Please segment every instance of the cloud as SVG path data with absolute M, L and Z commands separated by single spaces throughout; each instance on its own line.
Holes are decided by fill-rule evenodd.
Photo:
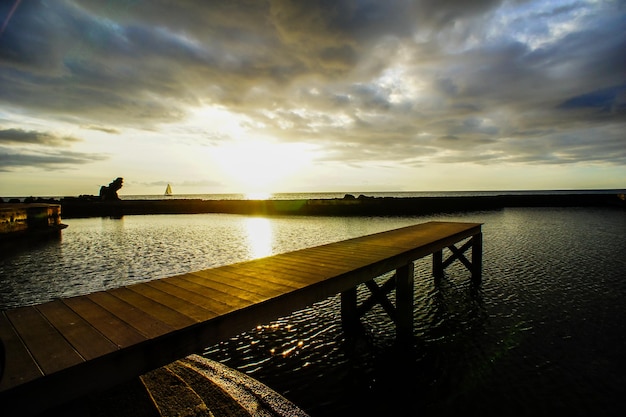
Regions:
M 148 187 L 166 187 L 169 183 L 172 187 L 191 188 L 195 188 L 193 187 L 202 188 L 209 188 L 223 185 L 220 181 L 208 180 L 188 180 L 179 182 L 166 181 L 162 181 L 144 182 L 139 184 Z
M 44 168 L 50 170 L 57 170 L 66 169 L 89 164 L 95 161 L 102 161 L 108 159 L 108 155 L 96 154 L 90 154 L 73 152 L 43 151 L 22 151 L 0 146 L 0 172 L 11 172 L 17 169 L 32 167 L 39 168 Z
M 8 129 L 0 129 L 0 144 L 31 144 L 54 147 L 63 146 L 68 146 L 74 143 L 82 140 L 75 138 L 68 136 L 58 136 L 50 133 L 37 131 L 29 131 L 21 129 L 10 128 Z
M 602 89 L 573 97 L 568 99 L 558 106 L 563 109 L 594 108 L 606 112 L 614 113 L 617 112 L 626 113 L 626 85 L 621 85 Z
M 91 130 L 100 131 L 106 133 L 119 135 L 122 132 L 118 129 L 117 129 L 109 127 L 94 125 L 84 125 L 80 128 Z
M 69 136 L 62 136 L 47 132 L 14 128 L 0 129 L 0 172 L 9 172 L 28 167 L 50 170 L 66 169 L 108 159 L 109 155 L 90 153 L 85 153 L 69 151 L 68 147 L 83 140 Z
M 0 105 L 44 118 L 73 120 L 89 129 L 118 134 L 128 127 L 155 130 L 184 123 L 191 109 L 207 105 L 222 108 L 246 118 L 249 130 L 285 141 L 303 141 L 324 148 L 323 161 L 409 165 L 431 161 L 485 164 L 504 160 L 522 163 L 591 162 L 621 163 L 624 120 L 624 79 L 626 35 L 622 29 L 625 13 L 623 2 L 575 2 L 561 6 L 548 1 L 446 0 L 284 1 L 280 0 L 215 2 L 177 1 L 72 1 L 20 3 L 0 39 Z M 29 143 L 69 144 L 70 140 L 27 131 L 3 131 L 2 135 L 12 134 L 11 145 L 21 136 Z M 217 130 L 204 133 L 219 142 L 231 139 Z M 7 136 L 0 136 L 1 143 L 9 144 Z

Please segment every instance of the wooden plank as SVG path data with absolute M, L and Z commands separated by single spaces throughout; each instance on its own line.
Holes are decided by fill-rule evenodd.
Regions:
M 271 262 L 258 263 L 254 265 L 242 265 L 237 269 L 240 273 L 255 279 L 263 281 L 269 280 L 273 282 L 281 282 L 291 291 L 298 290 L 318 281 L 322 272 L 315 273 L 306 268 L 301 265 L 289 265 L 284 262 L 278 262 L 274 260 Z M 330 274 L 329 277 L 335 274 Z
M 363 260 L 343 257 L 340 259 L 334 259 L 323 254 L 319 254 L 314 256 L 310 254 L 304 254 L 297 257 L 294 256 L 278 258 L 275 262 L 283 263 L 288 267 L 292 265 L 291 269 L 298 272 L 305 271 L 311 271 L 319 278 L 326 276 L 331 277 L 343 274 L 351 269 L 355 266 L 361 266 L 364 264 Z
M 268 298 L 267 297 L 263 297 L 252 291 L 246 291 L 229 284 L 215 275 L 211 276 L 209 270 L 198 271 L 204 274 L 199 276 L 197 273 L 188 273 L 181 277 L 184 279 L 209 288 L 217 289 L 225 293 L 234 298 L 237 298 L 246 301 L 248 305 L 264 301 Z
M 176 284 L 181 282 L 171 278 L 167 278 L 146 282 L 146 285 L 177 297 L 190 306 L 195 306 L 209 313 L 209 318 L 232 311 L 232 306 L 212 297 L 207 297 L 207 296 L 192 290 L 191 291 L 188 286 L 183 287 Z M 186 280 L 184 283 L 188 283 Z
M 5 367 L 0 384 L 0 391 L 2 391 L 27 382 L 43 376 L 43 372 L 39 367 L 18 335 L 4 312 L 0 312 L 0 340 L 3 344 L 5 349 Z
M 84 360 L 80 355 L 67 341 L 59 331 L 52 326 L 40 313 L 34 306 L 28 306 L 6 311 L 6 315 L 20 336 L 28 350 L 44 373 L 47 375 L 84 362 Z
M 318 274 L 322 274 L 332 276 L 345 272 L 346 268 L 345 263 L 343 259 L 339 260 L 331 259 L 322 256 L 316 257 L 311 256 L 304 253 L 290 253 L 274 256 L 269 264 L 277 263 L 282 265 L 286 268 L 295 272 L 300 272 Z
M 145 341 L 146 337 L 142 335 L 129 325 L 110 312 L 94 302 L 87 297 L 73 297 L 62 300 L 65 304 L 96 329 L 120 348 L 125 348 L 141 342 Z
M 366 236 L 358 237 L 351 240 L 357 244 L 364 242 L 375 245 L 392 245 L 399 248 L 411 249 L 420 246 L 438 241 L 442 238 L 470 231 L 474 229 L 480 229 L 481 223 L 443 222 L 439 222 L 433 221 L 403 228 L 388 231 Z
M 191 303 L 172 294 L 161 290 L 146 283 L 129 286 L 127 288 L 155 301 L 160 303 L 177 312 L 193 319 L 194 322 L 200 322 L 208 320 L 216 316 L 217 314 Z
M 210 283 L 210 285 L 219 287 L 231 295 L 248 299 L 254 303 L 261 302 L 283 294 L 284 292 L 272 287 L 271 283 L 266 283 L 253 277 L 243 275 L 236 273 L 232 273 L 219 267 L 218 269 L 198 271 L 190 274 L 203 279 L 205 283 Z
M 363 244 L 361 252 L 356 252 L 348 248 L 315 248 L 305 254 L 303 258 L 309 260 L 345 268 L 346 269 L 351 269 L 366 265 L 372 264 L 397 255 L 403 252 L 403 251 L 385 247 L 374 247 Z
M 308 285 L 312 282 L 316 282 L 322 279 L 338 275 L 345 271 L 343 268 L 331 267 L 317 263 L 306 262 L 304 259 L 290 258 L 282 258 L 278 259 L 272 258 L 271 262 L 266 262 L 254 267 L 263 273 L 276 274 L 277 279 L 285 280 L 293 283 L 299 287 L 303 285 Z
M 125 287 L 109 290 L 108 293 L 124 301 L 135 308 L 140 310 L 148 316 L 155 318 L 169 326 L 172 329 L 180 329 L 196 323 L 197 321 L 150 298 L 144 296 L 138 292 L 129 289 Z M 137 284 L 134 286 L 140 286 L 144 284 Z
M 381 246 L 368 245 L 364 243 L 358 244 L 351 242 L 347 242 L 340 245 L 325 246 L 312 248 L 302 253 L 303 257 L 310 259 L 318 259 L 323 262 L 338 266 L 343 265 L 346 259 L 364 262 L 372 262 L 385 257 L 397 255 L 398 249 Z
M 248 291 L 263 297 L 274 297 L 293 290 L 295 288 L 272 282 L 268 276 L 255 276 L 250 273 L 246 273 L 246 269 L 243 265 L 239 268 L 234 268 L 226 266 L 210 270 L 197 271 L 194 274 L 211 279 L 217 279 L 243 291 Z
M 211 287 L 209 284 L 200 277 L 188 274 L 187 274 L 166 278 L 166 282 L 170 283 L 202 296 L 205 303 L 212 303 L 206 308 L 217 309 L 222 305 L 229 306 L 224 313 L 249 305 L 252 301 L 238 297 L 234 297 L 228 293 L 216 288 Z
M 376 257 L 387 254 L 392 255 L 404 249 L 403 247 L 399 247 L 391 242 L 389 238 L 385 237 L 381 237 L 375 241 L 371 240 L 364 240 L 360 241 L 357 239 L 339 242 L 332 244 L 315 247 L 310 251 L 314 253 L 318 251 L 330 253 L 335 253 L 339 255 L 368 257 L 372 256 Z
M 155 338 L 166 334 L 175 329 L 154 317 L 147 314 L 140 309 L 118 298 L 107 292 L 97 292 L 85 296 L 128 324 L 148 339 Z
M 336 267 L 329 268 L 326 266 L 321 266 L 312 261 L 299 258 L 297 264 L 301 271 L 306 271 L 308 284 L 307 286 L 312 288 L 303 288 L 304 291 L 314 292 L 319 294 L 320 299 L 325 296 L 329 296 L 345 290 L 352 286 L 371 279 L 376 276 L 388 271 L 393 268 L 388 268 L 382 272 L 365 270 L 364 269 L 363 263 L 354 264 L 349 267 L 345 267 L 340 268 Z M 337 286 L 338 280 L 344 281 L 348 284 Z M 282 262 L 286 264 L 282 259 L 273 266 L 276 267 Z M 300 276 L 304 276 L 304 272 L 300 272 Z M 354 272 L 358 270 L 361 272 Z M 314 272 L 312 275 L 310 271 Z
M 335 273 L 334 277 L 341 275 L 350 274 L 357 272 L 364 272 L 368 270 L 373 266 L 381 266 L 386 265 L 381 269 L 388 268 L 386 271 L 382 271 L 381 274 L 397 267 L 392 260 L 400 254 L 394 252 L 393 255 L 381 256 L 377 254 L 369 257 L 363 256 L 345 257 L 340 260 L 333 260 L 336 264 L 342 266 L 336 270 L 340 273 Z M 328 261 L 331 257 L 328 253 L 320 252 L 303 260 L 313 266 L 316 259 Z M 370 280 L 371 276 L 364 276 L 364 280 Z
M 36 307 L 39 311 L 63 336 L 81 356 L 87 360 L 95 358 L 117 350 L 117 346 L 103 335 L 60 300 L 55 300 Z
M 222 267 L 230 269 L 239 268 L 243 271 L 272 271 L 268 278 L 281 285 L 284 285 L 293 289 L 299 288 L 302 285 L 306 285 L 308 281 L 307 277 L 302 277 L 293 274 L 293 270 L 297 269 L 297 265 L 292 265 L 291 271 L 283 266 L 288 263 L 284 262 L 277 264 L 278 257 L 281 257 L 285 254 L 281 254 L 237 264 L 229 265 Z M 297 271 L 300 272 L 309 272 L 307 271 Z
M 271 270 L 261 267 L 261 263 L 253 264 L 242 264 L 238 266 L 227 266 L 221 267 L 215 271 L 219 273 L 227 274 L 226 276 L 234 280 L 248 282 L 275 290 L 279 294 L 292 291 L 300 288 L 307 284 L 301 280 L 293 280 L 291 275 L 280 269 Z

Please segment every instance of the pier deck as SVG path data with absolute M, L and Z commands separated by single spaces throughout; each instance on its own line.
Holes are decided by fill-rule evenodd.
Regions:
M 342 301 L 341 311 L 345 325 L 356 320 L 375 302 L 380 302 L 396 324 L 398 336 L 412 335 L 413 287 L 413 261 L 433 253 L 433 274 L 438 275 L 457 258 L 471 271 L 473 279 L 480 279 L 482 259 L 481 223 L 429 222 L 398 229 L 263 258 L 136 284 L 119 288 L 0 312 L 0 347 L 3 352 L 0 365 L 0 402 L 4 415 L 32 415 L 86 394 L 114 386 L 203 349 L 210 345 L 339 293 Z M 372 299 L 360 306 L 356 306 L 356 287 L 365 283 L 372 293 Z M 395 275 L 379 288 L 373 279 L 395 270 Z M 395 305 L 385 297 L 394 288 L 396 292 Z M 444 260 L 443 250 L 450 249 L 450 256 Z M 463 254 L 471 248 L 471 258 L 467 259 Z M 454 245 L 464 241 L 459 249 Z

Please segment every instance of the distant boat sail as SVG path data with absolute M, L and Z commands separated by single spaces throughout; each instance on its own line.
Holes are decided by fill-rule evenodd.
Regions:
M 164 195 L 166 196 L 170 196 L 174 193 L 172 193 L 172 189 L 170 184 L 168 184 L 165 191 Z

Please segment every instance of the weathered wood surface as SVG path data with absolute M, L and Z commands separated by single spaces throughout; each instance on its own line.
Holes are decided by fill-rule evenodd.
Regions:
M 111 387 L 193 353 L 200 352 L 207 346 L 253 328 L 259 324 L 293 312 L 325 298 L 350 289 L 390 271 L 405 268 L 414 260 L 441 250 L 469 237 L 481 235 L 481 225 L 476 223 L 442 222 L 429 222 L 408 227 L 268 257 L 136 284 L 120 288 L 3 311 L 0 315 L 0 337 L 5 349 L 5 367 L 0 384 L 0 402 L 4 415 L 32 415 L 44 409 L 97 390 Z

